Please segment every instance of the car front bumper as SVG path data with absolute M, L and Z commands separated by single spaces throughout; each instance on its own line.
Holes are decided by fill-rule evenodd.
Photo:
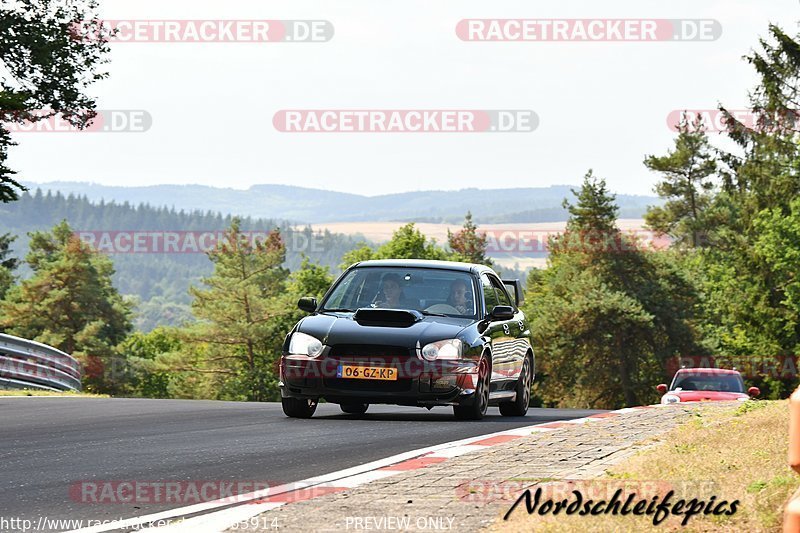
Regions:
M 322 398 L 333 403 L 356 402 L 360 403 L 423 406 L 452 405 L 465 405 L 473 402 L 478 370 L 477 362 L 470 360 L 452 360 L 428 362 L 415 357 L 400 358 L 322 357 L 316 358 L 300 355 L 282 355 L 280 363 L 280 388 L 282 397 L 305 398 Z M 337 377 L 337 370 L 342 364 L 383 368 L 388 367 L 397 368 L 397 380 L 388 380 L 357 379 Z

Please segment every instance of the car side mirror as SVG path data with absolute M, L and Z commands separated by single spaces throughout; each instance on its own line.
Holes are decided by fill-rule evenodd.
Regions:
M 515 303 L 518 307 L 524 300 L 524 294 L 522 288 L 522 282 L 518 279 L 508 280 L 510 279 L 503 279 L 502 281 L 509 293 L 514 297 Z
M 666 393 L 668 389 L 666 384 L 661 384 L 657 385 L 656 389 L 659 393 L 664 394 Z
M 748 390 L 748 395 L 753 398 L 758 397 L 760 394 L 760 389 L 757 387 L 750 387 Z
M 513 318 L 515 314 L 513 307 L 509 306 L 502 305 L 498 305 L 493 308 L 490 314 L 491 318 L 495 320 L 508 320 Z
M 303 297 L 299 299 L 297 304 L 299 309 L 310 313 L 316 311 L 318 305 L 316 297 Z

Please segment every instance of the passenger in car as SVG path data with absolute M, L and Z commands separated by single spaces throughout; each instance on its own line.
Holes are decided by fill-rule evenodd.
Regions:
M 468 291 L 467 283 L 461 279 L 457 279 L 450 285 L 450 293 L 447 302 L 447 304 L 453 307 L 461 314 L 469 314 L 472 312 L 467 297 L 467 289 Z

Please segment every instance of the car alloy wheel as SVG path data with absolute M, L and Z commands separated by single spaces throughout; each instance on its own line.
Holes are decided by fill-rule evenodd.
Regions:
M 530 360 L 526 356 L 516 387 L 516 396 L 515 400 L 507 402 L 501 402 L 499 406 L 500 411 L 503 416 L 524 416 L 528 411 L 530 400 L 530 390 L 532 373 L 530 366 Z
M 474 395 L 474 400 L 471 405 L 461 406 L 454 406 L 454 414 L 458 419 L 467 420 L 481 420 L 487 411 L 489 402 L 490 380 L 491 372 L 488 360 L 485 356 L 481 360 L 478 371 L 478 378 Z
M 485 359 L 483 359 L 479 370 L 479 410 L 482 416 L 485 414 L 488 408 L 490 387 L 490 376 L 488 370 L 488 364 Z

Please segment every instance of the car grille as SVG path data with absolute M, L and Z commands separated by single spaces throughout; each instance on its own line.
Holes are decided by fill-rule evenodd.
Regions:
M 368 358 L 373 357 L 407 357 L 410 355 L 408 349 L 401 347 L 380 345 L 356 344 L 343 344 L 332 346 L 329 356 L 337 358 L 364 357 Z

